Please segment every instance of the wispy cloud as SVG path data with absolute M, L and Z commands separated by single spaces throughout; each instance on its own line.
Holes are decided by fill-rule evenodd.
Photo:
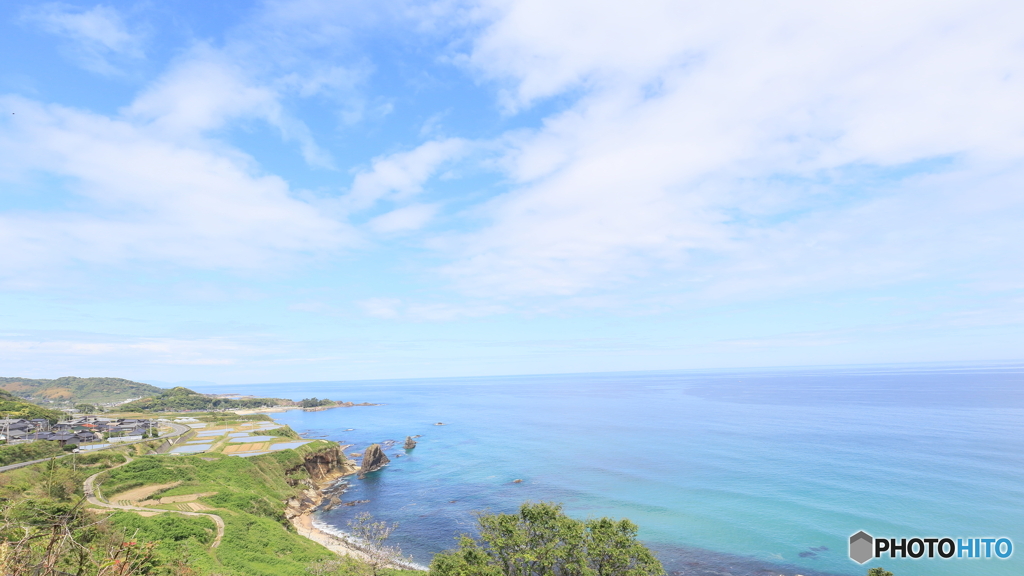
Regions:
M 322 216 L 311 206 L 295 198 L 286 180 L 262 173 L 246 155 L 199 140 L 186 144 L 166 140 L 146 126 L 55 105 L 46 106 L 20 97 L 3 98 L 4 107 L 17 112 L 4 120 L 0 138 L 0 180 L 27 181 L 40 172 L 56 174 L 68 180 L 69 189 L 82 199 L 54 212 L 8 212 L 2 216 L 0 249 L 5 263 L 4 275 L 17 276 L 31 270 L 75 261 L 106 265 L 154 261 L 201 268 L 252 269 L 285 265 L 301 254 L 313 255 L 331 252 L 349 243 L 353 237 L 342 223 Z
M 462 157 L 469 151 L 469 144 L 462 139 L 451 138 L 442 140 L 431 140 L 409 151 L 399 152 L 375 158 L 369 170 L 362 171 L 356 174 L 351 189 L 347 195 L 346 202 L 353 210 L 363 210 L 382 200 L 399 201 L 407 201 L 424 190 L 424 185 L 444 164 Z
M 1014 103 L 1024 99 L 1024 34 L 1009 22 L 1024 15 L 1022 6 L 1005 2 L 976 3 L 873 2 L 853 4 L 784 3 L 739 9 L 726 2 L 649 2 L 639 7 L 605 3 L 581 9 L 576 1 L 489 2 L 475 13 L 481 28 L 461 61 L 470 69 L 503 87 L 509 111 L 517 112 L 557 95 L 569 103 L 533 131 L 510 133 L 502 167 L 515 186 L 474 213 L 488 218 L 489 224 L 450 243 L 454 260 L 443 269 L 465 290 L 475 295 L 516 296 L 568 295 L 621 289 L 648 281 L 673 284 L 683 293 L 700 287 L 769 292 L 774 285 L 823 289 L 924 277 L 946 277 L 951 267 L 963 269 L 995 247 L 968 240 L 991 229 L 998 253 L 1013 257 L 1009 242 L 1024 240 L 1011 224 L 1024 209 L 1021 197 L 1002 188 L 1024 178 L 1024 111 Z M 965 206 L 974 206 L 970 220 L 961 216 Z
M 420 322 L 447 321 L 459 319 L 490 316 L 508 311 L 505 307 L 483 302 L 460 302 L 456 303 L 436 302 L 408 302 L 398 298 L 377 297 L 360 301 L 356 303 L 367 316 L 384 319 L 399 319 Z
M 22 13 L 23 20 L 36 25 L 48 32 L 64 38 L 72 43 L 65 51 L 67 55 L 85 69 L 102 74 L 109 75 L 120 73 L 118 62 L 124 59 L 141 59 L 145 57 L 143 47 L 145 36 L 139 29 L 131 30 L 119 11 L 110 6 L 98 5 L 86 10 L 63 3 L 45 3 L 26 10 Z

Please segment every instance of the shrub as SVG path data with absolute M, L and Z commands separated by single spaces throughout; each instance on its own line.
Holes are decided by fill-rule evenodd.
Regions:
M 659 576 L 665 574 L 661 564 L 645 546 L 636 540 L 637 526 L 628 520 L 615 521 L 608 518 L 581 521 L 570 518 L 563 513 L 561 505 L 541 502 L 536 504 L 524 503 L 517 514 L 485 514 L 478 517 L 480 536 L 475 539 L 464 535 L 459 538 L 459 548 L 435 555 L 430 567 L 431 576 L 510 576 L 555 574 L 605 576 Z

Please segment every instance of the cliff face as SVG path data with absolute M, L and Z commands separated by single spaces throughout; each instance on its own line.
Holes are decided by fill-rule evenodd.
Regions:
M 329 449 L 305 455 L 302 465 L 313 481 L 321 485 L 330 484 L 342 476 L 355 473 L 356 469 L 354 462 L 348 459 L 340 447 L 335 446 Z
M 411 436 L 407 436 L 407 437 L 404 444 L 404 449 L 409 450 L 413 449 L 416 447 L 417 443 Z
M 348 459 L 340 447 L 335 446 L 318 452 L 305 454 L 300 465 L 288 470 L 286 474 L 293 474 L 303 469 L 308 473 L 308 477 L 293 481 L 289 480 L 290 485 L 303 487 L 302 491 L 288 500 L 286 504 L 286 517 L 291 519 L 315 509 L 334 495 L 329 488 L 341 477 L 352 474 L 358 471 L 354 463 Z
M 391 462 L 384 453 L 379 444 L 373 444 L 364 451 L 363 458 L 359 471 L 361 475 L 378 470 Z

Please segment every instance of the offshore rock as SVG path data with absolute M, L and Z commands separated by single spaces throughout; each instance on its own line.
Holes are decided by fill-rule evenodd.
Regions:
M 416 447 L 417 443 L 411 436 L 407 436 L 407 437 L 404 444 L 404 449 L 409 450 L 410 450 Z
M 360 475 L 375 471 L 390 463 L 390 461 L 384 453 L 379 444 L 371 444 L 364 452 L 361 466 L 359 470 Z

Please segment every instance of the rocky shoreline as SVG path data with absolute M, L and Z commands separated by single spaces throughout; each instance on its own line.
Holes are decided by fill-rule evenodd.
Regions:
M 293 468 L 288 472 L 296 472 L 300 467 L 304 467 L 309 477 L 294 482 L 293 486 L 303 486 L 299 493 L 286 501 L 285 516 L 299 534 L 322 545 L 337 554 L 351 557 L 363 561 L 369 560 L 366 553 L 353 543 L 318 526 L 314 516 L 315 512 L 323 507 L 329 508 L 343 504 L 339 497 L 345 490 L 346 484 L 340 481 L 346 476 L 374 471 L 386 465 L 388 461 L 378 445 L 374 444 L 367 449 L 370 459 L 364 454 L 361 467 L 343 451 L 351 445 L 338 446 L 305 455 L 302 465 Z M 424 570 L 419 566 L 396 561 L 392 567 L 406 569 Z
M 299 493 L 286 501 L 285 516 L 296 529 L 299 534 L 322 545 L 340 555 L 350 556 L 360 560 L 366 560 L 366 555 L 339 537 L 328 533 L 316 527 L 313 521 L 313 513 L 327 502 L 337 499 L 337 495 L 344 491 L 344 485 L 339 482 L 343 477 L 357 473 L 359 469 L 354 462 L 345 455 L 344 450 L 347 446 L 339 446 L 331 449 L 306 455 L 301 466 L 304 467 L 310 477 L 297 481 L 294 485 L 303 487 Z M 298 471 L 298 466 L 292 470 Z

